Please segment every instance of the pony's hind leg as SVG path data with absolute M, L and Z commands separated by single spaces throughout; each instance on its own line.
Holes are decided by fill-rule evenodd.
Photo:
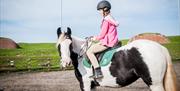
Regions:
M 163 83 L 155 83 L 157 84 L 152 84 L 150 87 L 151 91 L 165 91 L 163 85 Z

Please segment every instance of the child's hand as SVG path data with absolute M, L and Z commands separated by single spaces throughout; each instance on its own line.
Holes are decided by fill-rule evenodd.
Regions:
M 96 37 L 95 39 L 94 35 L 91 39 L 92 41 L 96 41 Z

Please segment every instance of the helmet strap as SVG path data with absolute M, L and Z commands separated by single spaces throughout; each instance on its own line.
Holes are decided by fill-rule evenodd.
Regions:
M 110 10 L 105 10 L 105 7 L 103 10 L 103 14 L 104 18 L 106 16 L 110 13 Z

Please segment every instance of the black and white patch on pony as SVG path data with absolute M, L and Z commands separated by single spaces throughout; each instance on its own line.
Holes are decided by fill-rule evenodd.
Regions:
M 104 67 L 101 67 L 102 72 L 104 77 L 100 80 L 97 80 L 100 85 L 100 86 L 115 87 L 119 87 L 126 86 L 137 80 L 138 78 L 142 78 L 143 80 L 148 86 L 152 84 L 152 80 L 151 79 L 149 70 L 145 62 L 144 62 L 142 57 L 138 50 L 134 47 L 127 49 L 123 49 L 119 51 L 117 51 L 114 55 L 112 59 L 113 59 L 110 64 Z M 91 73 L 91 69 L 87 68 L 86 69 L 88 72 L 90 76 Z
M 142 40 L 137 40 L 130 43 L 117 49 L 117 52 L 124 50 L 129 50 L 134 47 L 136 48 L 137 52 L 139 52 L 140 55 L 142 59 L 143 63 L 144 64 L 137 62 L 139 61 L 135 61 L 136 65 L 140 65 L 140 67 L 136 68 L 135 72 L 136 72 L 139 77 L 141 77 L 145 83 L 149 86 L 150 86 L 151 90 L 154 91 L 158 90 L 159 91 L 164 91 L 163 84 L 163 80 L 166 69 L 166 58 L 163 51 L 164 49 L 164 47 L 157 43 L 152 41 L 146 40 L 144 40 L 140 39 Z M 132 59 L 129 63 L 129 64 L 134 65 L 134 61 Z M 142 73 L 137 72 L 136 70 L 142 70 L 142 72 Z M 149 74 L 144 74 L 144 72 L 143 71 L 147 71 Z M 145 69 L 142 67 L 147 67 L 148 70 L 144 70 Z M 146 77 L 149 79 L 143 79 L 143 78 L 147 78 Z M 150 77 L 151 79 L 151 81 L 150 82 Z M 129 67 L 129 66 L 130 65 L 126 66 Z M 147 65 L 142 65 L 145 64 Z M 143 69 L 139 69 L 142 68 L 143 68 Z M 133 53 L 132 55 L 134 55 Z M 147 75 L 151 75 L 149 76 Z
M 145 62 L 144 62 L 142 57 L 141 56 L 141 55 L 135 47 L 133 47 L 127 50 L 121 50 L 117 52 L 114 54 L 112 62 L 110 67 L 110 71 L 113 77 L 116 77 L 116 83 L 120 85 L 121 86 L 125 86 L 130 84 L 135 81 L 139 78 L 142 78 L 143 80 L 148 86 L 152 84 L 152 82 L 148 68 Z
M 85 51 L 83 50 L 85 49 L 81 50 L 83 46 L 84 43 L 85 43 L 85 40 L 78 38 L 74 36 L 72 36 L 72 45 L 73 47 L 71 53 L 71 58 L 75 69 L 75 73 L 76 77 L 80 83 L 80 85 L 81 91 L 85 91 L 83 90 L 87 91 L 87 89 L 91 90 L 95 89 L 95 87 L 99 85 L 98 82 L 97 82 L 93 80 L 88 79 L 89 77 L 90 76 L 86 76 L 88 72 L 87 71 L 83 65 L 81 56 L 80 58 L 78 58 L 78 54 L 76 53 L 81 53 L 79 52 L 86 53 L 81 51 Z M 92 69 L 87 69 L 91 71 L 89 72 L 92 73 Z M 78 45 L 82 45 L 82 46 L 80 46 Z M 87 81 L 87 85 L 86 83 Z M 87 88 L 88 87 L 90 88 Z
M 79 65 L 78 60 L 78 54 L 72 51 L 71 54 L 72 63 L 74 67 L 74 72 L 76 77 L 79 82 L 80 87 L 81 91 L 84 91 L 83 87 L 84 88 L 82 77 L 82 76 L 78 68 L 78 63 Z

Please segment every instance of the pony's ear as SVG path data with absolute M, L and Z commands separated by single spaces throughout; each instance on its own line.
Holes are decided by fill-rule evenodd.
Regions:
M 58 39 L 59 37 L 62 32 L 61 33 L 61 28 L 60 26 L 57 30 L 57 33 Z
M 70 36 L 71 34 L 71 28 L 67 27 L 67 32 Z

